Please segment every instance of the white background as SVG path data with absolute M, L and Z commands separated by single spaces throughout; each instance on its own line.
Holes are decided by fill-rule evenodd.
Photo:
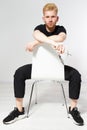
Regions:
M 66 28 L 67 32 L 67 38 L 65 44 L 67 45 L 72 56 L 68 57 L 65 62 L 79 70 L 82 75 L 82 80 L 85 81 L 87 80 L 87 53 L 87 40 L 86 36 L 87 32 L 87 25 L 86 27 L 87 21 L 87 13 L 86 15 L 87 9 L 87 0 L 0 0 L 0 82 L 8 82 L 13 80 L 13 76 L 15 71 L 18 67 L 32 62 L 32 53 L 28 52 L 25 51 L 25 47 L 28 41 L 32 41 L 33 40 L 32 33 L 35 26 L 41 23 L 43 23 L 42 18 L 42 9 L 44 5 L 48 2 L 53 2 L 57 4 L 59 9 L 59 15 L 60 19 L 58 24 L 62 25 Z

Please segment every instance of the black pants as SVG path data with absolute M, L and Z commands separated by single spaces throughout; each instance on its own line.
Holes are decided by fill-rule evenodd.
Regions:
M 25 93 L 25 80 L 30 79 L 31 79 L 31 74 L 32 64 L 28 64 L 26 65 L 25 65 L 17 69 L 14 75 L 14 94 L 16 98 L 23 98 Z M 69 98 L 74 99 L 78 99 L 80 94 L 81 82 L 81 76 L 79 72 L 75 69 L 69 66 L 64 65 L 66 66 L 64 66 L 65 74 L 65 80 L 68 80 L 69 82 Z

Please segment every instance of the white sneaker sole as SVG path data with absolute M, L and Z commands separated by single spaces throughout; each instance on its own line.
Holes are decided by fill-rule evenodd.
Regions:
M 80 126 L 84 125 L 84 123 L 82 124 L 77 123 L 73 118 L 70 113 L 69 115 L 70 119 L 72 120 L 74 124 Z
M 2 122 L 7 125 L 7 124 L 11 124 L 17 121 L 25 118 L 26 117 L 24 113 L 23 115 L 21 115 L 17 117 L 13 120 L 8 122 Z

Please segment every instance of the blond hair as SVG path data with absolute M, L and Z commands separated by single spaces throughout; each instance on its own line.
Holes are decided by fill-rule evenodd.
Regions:
M 57 14 L 58 12 L 58 7 L 53 3 L 47 3 L 43 8 L 43 13 L 44 15 L 45 11 L 52 11 L 52 10 L 56 11 Z

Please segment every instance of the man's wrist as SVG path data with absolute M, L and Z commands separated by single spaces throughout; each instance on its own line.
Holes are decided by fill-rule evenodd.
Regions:
M 51 46 L 56 46 L 57 43 L 54 41 L 50 39 L 49 40 L 49 44 L 53 45 Z

